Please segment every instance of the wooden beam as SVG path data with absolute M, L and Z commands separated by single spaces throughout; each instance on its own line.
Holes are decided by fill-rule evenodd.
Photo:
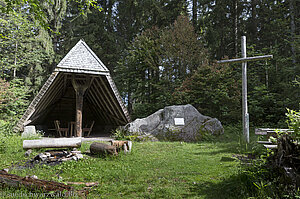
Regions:
M 118 117 L 119 116 L 118 107 L 116 107 L 115 103 L 115 99 L 114 99 L 106 85 L 101 78 L 102 77 L 99 77 L 99 81 L 95 81 L 98 83 L 99 87 L 102 91 L 104 94 L 105 92 L 104 96 L 109 105 L 107 108 L 107 109 L 112 110 L 111 115 L 115 115 L 115 117 Z M 118 123 L 117 121 L 116 124 Z
M 105 110 L 112 115 L 113 115 L 117 114 L 113 111 L 115 111 L 113 107 L 111 108 L 112 104 L 111 106 L 111 102 L 110 100 L 106 94 L 103 88 L 102 89 L 102 85 L 97 81 L 99 80 L 95 79 L 95 83 L 96 83 L 94 86 L 96 94 L 98 93 L 98 95 L 96 96 L 100 97 L 100 101 L 103 102 L 103 110 Z M 110 118 L 112 122 L 113 123 L 114 121 L 116 125 L 117 124 L 116 120 L 115 122 L 112 118 Z
M 124 116 L 123 110 L 119 101 L 118 102 L 118 98 L 115 91 L 114 90 L 114 88 L 112 88 L 107 77 L 106 76 L 109 85 L 111 89 L 111 90 L 109 89 L 109 88 L 105 86 L 105 89 L 111 99 L 116 110 L 116 117 L 120 116 L 125 120 L 121 123 L 123 124 L 126 123 L 127 120 L 125 114 Z M 101 77 L 100 80 L 103 85 L 106 85 L 103 79 Z M 119 117 L 118 121 L 122 121 Z M 111 92 L 112 90 L 113 94 L 110 92 L 110 90 Z
M 99 103 L 98 102 L 92 91 L 92 89 L 91 89 L 88 94 L 88 100 L 90 101 L 90 105 L 94 108 L 95 112 L 100 116 L 100 119 L 105 121 L 105 123 L 111 123 L 112 121 L 111 119 L 106 116 L 103 110 L 103 106 L 104 107 L 102 103 L 101 104 L 101 99 Z
M 97 95 L 97 93 L 99 93 L 98 89 L 96 85 L 94 85 L 94 89 L 91 89 L 90 92 L 91 100 L 92 100 L 96 103 L 99 108 L 103 113 L 102 113 L 106 120 L 112 124 L 114 123 L 114 121 L 111 117 L 107 117 L 106 113 L 112 110 L 106 108 L 104 108 L 108 106 L 107 105 L 106 101 L 103 98 L 103 94 Z M 101 98 L 100 99 L 100 100 L 97 99 Z M 106 112 L 103 111 L 106 110 Z
M 226 60 L 221 60 L 216 62 L 220 64 L 231 63 L 239 63 L 251 61 L 263 60 L 268 59 L 272 59 L 273 57 L 273 55 L 262 55 L 264 56 L 248 57 L 241 58 Z

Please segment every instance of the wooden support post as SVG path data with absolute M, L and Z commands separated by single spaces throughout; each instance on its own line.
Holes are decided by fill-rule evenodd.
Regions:
M 76 83 L 75 76 L 74 74 L 72 77 L 72 84 L 76 93 L 76 119 L 75 132 L 76 130 L 75 136 L 78 137 L 82 137 L 82 121 L 83 103 L 83 97 L 85 92 L 90 85 L 91 81 L 91 79 L 87 77 L 85 82 L 83 85 Z
M 246 139 L 247 143 L 249 143 L 249 118 L 247 100 L 247 63 L 245 60 L 242 64 L 242 98 L 243 116 L 243 129 L 244 135 Z M 242 58 L 246 58 L 246 36 L 242 36 L 241 41 L 241 46 Z
M 76 90 L 76 123 L 75 127 L 76 131 L 76 137 L 82 137 L 82 119 L 83 103 L 83 96 L 85 91 L 82 87 L 78 87 Z

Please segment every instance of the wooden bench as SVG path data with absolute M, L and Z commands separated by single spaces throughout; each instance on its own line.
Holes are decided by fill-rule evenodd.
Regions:
M 256 143 L 263 144 L 265 148 L 270 149 L 275 149 L 277 148 L 277 144 L 275 144 L 271 141 L 270 137 L 272 136 L 276 138 L 278 132 L 281 133 L 289 133 L 293 132 L 292 130 L 288 129 L 283 129 L 265 128 L 259 128 L 255 129 L 255 134 L 258 135 L 263 135 L 267 137 L 267 140 L 260 141 L 256 141 L 258 142 Z

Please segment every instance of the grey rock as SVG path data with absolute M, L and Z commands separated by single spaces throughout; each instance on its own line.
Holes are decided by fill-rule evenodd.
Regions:
M 224 130 L 221 123 L 218 119 L 214 118 L 209 120 L 202 125 L 204 125 L 202 129 L 203 130 L 210 132 L 213 135 L 220 135 L 224 133 Z
M 31 176 L 29 177 L 33 179 L 37 179 L 39 178 L 35 175 L 31 175 L 33 176 Z
M 202 134 L 207 133 L 214 135 L 219 135 L 225 133 L 221 123 L 218 119 L 205 116 L 199 113 L 197 109 L 191 105 L 187 105 L 169 106 L 159 110 L 151 115 L 147 117 L 142 119 L 138 119 L 128 124 L 123 128 L 132 134 L 139 135 L 135 138 L 139 141 L 157 141 L 157 139 L 192 142 L 201 140 Z
M 45 155 L 49 158 L 51 155 L 51 153 L 47 152 L 45 152 Z
M 79 154 L 81 154 L 81 151 L 79 151 L 75 150 L 77 151 L 72 151 L 70 152 L 74 155 Z
M 22 137 L 29 137 L 36 136 L 37 135 L 35 126 L 25 126 L 24 128 L 24 132 L 22 133 Z
M 75 160 L 73 158 L 74 156 L 67 158 L 62 158 L 61 161 L 63 162 L 71 160 Z
M 9 168 L 6 168 L 1 171 L 4 171 L 8 173 L 9 172 Z
M 32 150 L 30 149 L 26 151 L 24 155 L 27 157 L 31 155 L 30 154 L 32 153 Z
M 81 154 L 76 154 L 75 156 L 78 160 L 83 158 L 83 155 Z
M 42 153 L 41 152 L 38 156 L 41 161 L 44 161 L 48 158 L 47 155 L 46 155 Z

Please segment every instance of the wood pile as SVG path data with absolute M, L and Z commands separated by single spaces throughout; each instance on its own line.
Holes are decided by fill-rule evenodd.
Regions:
M 285 181 L 290 183 L 297 187 L 300 187 L 300 146 L 294 142 L 292 140 L 290 136 L 288 135 L 283 135 L 278 138 L 277 149 L 273 150 L 274 153 L 268 157 L 267 161 L 270 166 L 280 171 L 284 174 Z

